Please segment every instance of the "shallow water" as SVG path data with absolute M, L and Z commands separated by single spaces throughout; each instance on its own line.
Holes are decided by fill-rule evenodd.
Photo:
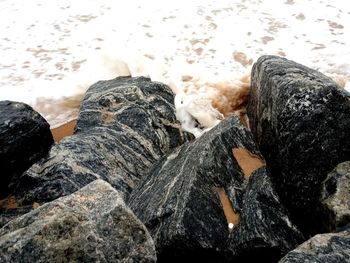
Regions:
M 15 0 L 2 0 L 0 4 L 0 98 L 27 102 L 36 109 L 49 121 L 52 126 L 56 126 L 76 116 L 79 103 L 86 89 L 97 80 L 113 78 L 120 75 L 149 75 L 152 79 L 162 81 L 170 85 L 176 93 L 184 88 L 183 80 L 192 77 L 192 81 L 217 81 L 234 80 L 249 72 L 253 63 L 260 55 L 269 54 L 284 56 L 336 78 L 350 89 L 350 30 L 347 22 L 350 21 L 350 8 L 346 1 L 340 0 L 327 1 L 313 0 L 307 1 L 287 0 L 283 1 L 223 0 L 180 1 L 132 0 L 125 1 L 105 0 L 64 0 L 56 1 L 34 0 L 29 1 Z

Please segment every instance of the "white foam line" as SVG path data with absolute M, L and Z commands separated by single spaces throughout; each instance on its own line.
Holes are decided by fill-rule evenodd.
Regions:
M 336 0 L 329 2 L 317 0 L 303 1 L 255 1 L 223 0 L 219 1 L 207 0 L 184 1 L 130 0 L 122 3 L 111 0 L 65 0 L 57 1 L 33 0 L 29 1 L 15 0 L 2 0 L 0 4 L 0 57 L 0 99 L 8 99 L 26 102 L 36 107 L 40 112 L 46 106 L 44 114 L 51 124 L 56 125 L 73 111 L 68 108 L 49 114 L 48 105 L 43 106 L 42 97 L 53 103 L 65 104 L 59 101 L 84 92 L 94 81 L 113 78 L 120 75 L 146 75 L 155 80 L 169 84 L 176 93 L 182 92 L 186 94 L 185 88 L 193 95 L 197 89 L 189 89 L 189 82 L 182 82 L 183 76 L 192 76 L 193 87 L 198 83 L 228 81 L 237 79 L 250 70 L 252 64 L 260 55 L 273 54 L 281 55 L 328 74 L 336 74 L 345 80 L 345 89 L 349 89 L 350 71 L 350 53 L 348 49 L 350 42 L 350 28 L 347 23 L 350 19 L 350 9 L 346 1 Z

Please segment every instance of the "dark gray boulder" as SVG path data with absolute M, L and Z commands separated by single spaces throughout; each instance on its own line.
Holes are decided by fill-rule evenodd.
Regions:
M 336 233 L 320 234 L 313 237 L 299 246 L 294 250 L 290 252 L 278 262 L 280 263 L 301 263 L 299 262 L 308 263 L 331 263 L 350 262 L 350 229 L 342 232 Z
M 350 94 L 341 89 L 331 79 L 316 71 L 286 59 L 274 56 L 262 56 L 254 65 L 252 71 L 251 93 L 247 107 L 247 113 L 249 117 L 251 129 L 270 170 L 273 182 L 281 199 L 291 214 L 292 219 L 301 229 L 305 234 L 312 234 L 323 230 L 320 221 L 320 213 L 318 212 L 321 186 L 328 173 L 339 163 L 350 159 L 350 139 L 349 135 L 350 125 Z
M 271 262 L 276 261 L 287 252 L 295 247 L 302 237 L 290 222 L 286 213 L 273 189 L 263 160 L 253 140 L 251 133 L 244 128 L 237 117 L 230 117 L 194 141 L 183 145 L 157 163 L 142 179 L 130 195 L 128 205 L 146 226 L 149 230 L 155 242 L 159 262 L 169 262 L 169 260 L 185 260 L 190 258 L 198 260 L 222 262 L 246 258 L 264 260 Z M 228 227 L 228 223 L 233 223 L 233 231 Z
M 46 154 L 53 143 L 53 138 L 50 130 L 50 126 L 44 118 L 32 108 L 24 103 L 8 101 L 0 101 L 0 165 L 1 169 L 0 198 L 6 196 L 8 193 L 8 185 L 11 180 L 12 179 L 17 177 L 27 169 L 35 162 Z
M 75 134 L 65 138 L 53 147 L 47 156 L 36 163 L 26 172 L 22 175 L 12 195 L 16 197 L 18 207 L 32 206 L 34 202 L 41 204 L 69 194 L 80 189 L 87 184 L 97 179 L 102 179 L 108 182 L 126 198 L 142 176 L 152 164 L 173 148 L 180 145 L 192 137 L 182 131 L 181 127 L 175 116 L 174 102 L 174 95 L 166 85 L 151 81 L 147 78 L 141 77 L 136 78 L 126 77 L 120 77 L 112 80 L 99 82 L 90 87 L 81 106 L 80 113 Z M 0 217 L 0 222 L 6 223 L 8 214 L 14 214 L 13 210 L 4 212 Z
M 0 229 L 0 262 L 104 262 L 156 262 L 156 255 L 153 241 L 145 227 L 125 204 L 119 193 L 104 180 L 96 180 L 75 193 L 48 203 L 10 222 Z
M 330 173 L 328 175 L 326 179 L 323 183 L 322 192 L 322 203 L 325 215 L 325 225 L 329 231 L 333 231 L 341 229 L 345 227 L 350 223 L 350 160 L 337 165 L 335 169 Z
M 303 240 L 303 236 L 299 231 L 292 223 L 285 208 L 283 206 L 272 185 L 270 176 L 266 168 L 261 168 L 252 174 L 242 197 L 241 221 L 235 230 L 230 234 L 229 247 L 236 257 L 237 262 L 256 262 L 260 260 L 263 262 L 276 262 L 285 254 L 292 249 Z

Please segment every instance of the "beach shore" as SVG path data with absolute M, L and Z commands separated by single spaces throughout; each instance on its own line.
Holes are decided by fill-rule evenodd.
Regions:
M 52 134 L 55 142 L 58 142 L 65 137 L 73 134 L 76 126 L 77 120 L 78 119 L 74 119 L 64 124 L 57 127 L 51 129 Z

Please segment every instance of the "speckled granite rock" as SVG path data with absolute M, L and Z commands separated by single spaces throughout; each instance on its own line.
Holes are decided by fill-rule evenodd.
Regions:
M 317 233 L 321 228 L 319 215 L 316 211 L 319 204 L 321 186 L 328 173 L 339 163 L 350 159 L 350 94 L 339 88 L 331 79 L 316 71 L 286 59 L 274 56 L 262 56 L 253 67 L 252 73 L 251 92 L 247 108 L 247 113 L 250 120 L 250 126 L 261 151 L 271 171 L 273 181 L 283 202 L 290 211 L 293 221 L 307 234 Z
M 156 262 L 154 243 L 145 227 L 125 204 L 118 192 L 106 182 L 101 180 L 96 180 L 75 193 L 46 204 L 29 213 L 10 222 L 0 230 L 0 262 Z
M 323 183 L 322 194 L 322 202 L 325 212 L 327 216 L 326 225 L 330 232 L 344 227 L 348 224 L 350 224 L 350 160 L 337 165 L 335 169 L 330 173 L 328 175 L 326 179 Z
M 76 133 L 72 136 L 65 138 L 53 147 L 47 156 L 32 166 L 27 172 L 23 174 L 17 187 L 12 194 L 16 199 L 17 207 L 30 206 L 35 202 L 42 204 L 78 190 L 93 180 L 102 179 L 108 182 L 126 198 L 148 168 L 172 148 L 180 145 L 191 137 L 187 133 L 182 132 L 180 125 L 176 120 L 173 102 L 174 96 L 170 89 L 163 84 L 150 81 L 150 79 L 142 77 L 135 78 L 121 77 L 112 80 L 99 82 L 90 87 L 81 106 L 81 110 L 77 125 Z M 12 210 L 0 215 L 0 222 L 6 222 L 9 214 L 14 214 Z
M 305 242 L 289 253 L 278 262 L 281 263 L 301 263 L 299 262 L 308 263 L 343 263 L 350 262 L 350 229 L 342 232 L 336 233 L 320 234 L 315 236 L 309 240 Z
M 253 141 L 251 133 L 244 128 L 237 117 L 230 117 L 194 141 L 185 144 L 163 159 L 147 174 L 143 177 L 138 185 L 131 194 L 128 203 L 130 207 L 140 219 L 146 225 L 155 241 L 159 262 L 166 262 L 194 257 L 198 261 L 224 262 L 239 258 L 247 258 L 265 260 L 264 262 L 275 262 L 288 251 L 294 248 L 300 239 L 299 233 L 291 224 L 273 189 L 262 159 Z M 236 225 L 230 234 L 228 226 L 229 221 Z
M 53 143 L 53 138 L 50 131 L 50 127 L 46 120 L 38 113 L 29 106 L 23 103 L 8 101 L 0 101 L 0 165 L 1 169 L 0 198 L 5 196 L 8 192 L 7 186 L 12 178 L 17 177 L 32 165 L 36 161 L 47 153 L 50 147 Z

